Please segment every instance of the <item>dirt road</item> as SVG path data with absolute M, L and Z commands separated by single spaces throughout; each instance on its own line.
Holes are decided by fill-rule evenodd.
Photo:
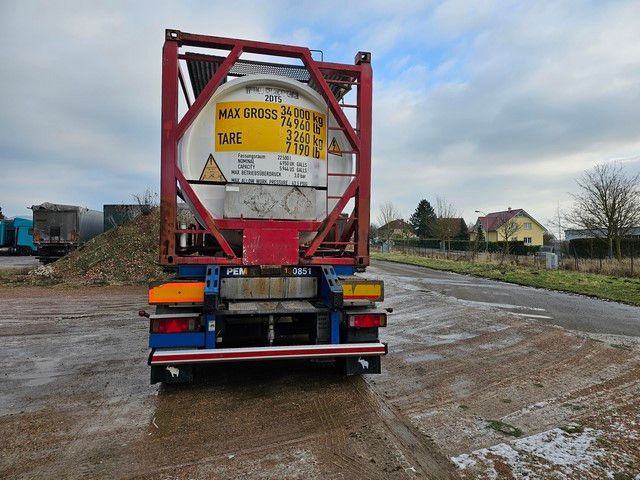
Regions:
M 134 316 L 138 309 L 146 307 L 145 289 L 125 288 L 55 289 L 33 288 L 0 288 L 1 383 L 0 410 L 0 478 L 306 478 L 316 479 L 387 478 L 438 478 L 520 474 L 541 478 L 553 470 L 559 478 L 599 478 L 608 473 L 635 475 L 640 471 L 637 444 L 640 438 L 640 354 L 632 337 L 599 337 L 596 341 L 581 334 L 541 324 L 493 306 L 469 304 L 437 292 L 423 291 L 410 283 L 372 268 L 370 276 L 382 276 L 386 283 L 387 306 L 395 308 L 382 338 L 390 344 L 390 355 L 384 359 L 383 375 L 344 379 L 328 364 L 290 363 L 247 364 L 206 369 L 193 386 L 168 388 L 148 385 L 146 323 Z M 503 425 L 520 429 L 520 439 L 501 432 L 516 433 Z

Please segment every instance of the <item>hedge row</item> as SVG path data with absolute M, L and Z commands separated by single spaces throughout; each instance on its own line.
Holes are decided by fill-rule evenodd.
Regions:
M 400 246 L 404 246 L 426 248 L 441 249 L 441 240 L 437 239 L 393 239 L 394 245 Z M 450 244 L 451 246 L 451 250 L 468 250 L 469 244 L 471 242 L 464 240 L 451 240 Z

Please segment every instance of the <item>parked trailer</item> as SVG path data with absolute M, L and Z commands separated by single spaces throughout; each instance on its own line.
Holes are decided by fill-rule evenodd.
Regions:
M 330 359 L 342 366 L 347 374 L 380 373 L 382 356 L 387 353 L 387 345 L 379 341 L 378 328 L 386 326 L 387 312 L 376 307 L 385 295 L 382 282 L 356 276 L 369 264 L 368 239 L 370 213 L 372 72 L 369 52 L 357 52 L 354 65 L 315 61 L 309 48 L 225 38 L 167 30 L 163 50 L 162 77 L 161 208 L 160 263 L 175 272 L 175 278 L 150 285 L 148 302 L 156 307 L 155 313 L 139 312 L 149 320 L 151 382 L 181 383 L 191 381 L 195 364 L 284 359 Z M 189 225 L 179 219 L 177 197 L 190 208 L 194 222 Z M 267 55 L 269 61 L 239 60 L 241 54 Z M 183 95 L 188 110 L 180 119 L 178 115 L 179 95 Z M 196 46 L 199 53 L 184 50 Z M 216 55 L 202 52 L 215 49 Z
M 15 255 L 32 255 L 36 253 L 36 249 L 33 242 L 32 227 L 33 223 L 31 219 L 20 217 L 16 217 L 12 219 L 6 219 L 0 220 L 0 253 Z
M 37 248 L 37 258 L 43 263 L 50 263 L 62 257 L 71 251 L 103 232 L 103 212 L 98 211 L 78 206 L 47 203 L 33 206 L 33 231 L 34 243 Z

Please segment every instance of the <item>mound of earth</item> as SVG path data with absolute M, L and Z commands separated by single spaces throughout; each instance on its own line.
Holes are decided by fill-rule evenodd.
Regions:
M 158 254 L 160 219 L 159 209 L 155 208 L 149 213 L 138 217 L 125 224 L 116 227 L 94 238 L 77 250 L 50 265 L 38 267 L 29 274 L 33 277 L 47 277 L 58 282 L 86 284 L 122 284 L 145 283 L 167 277 L 158 263 Z

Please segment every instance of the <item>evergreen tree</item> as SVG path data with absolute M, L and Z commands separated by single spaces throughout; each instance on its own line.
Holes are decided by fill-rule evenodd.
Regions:
M 474 258 L 476 253 L 477 252 L 488 248 L 481 223 L 479 221 L 476 228 L 475 226 L 475 236 L 473 240 L 470 245 L 473 252 Z
M 468 226 L 466 224 L 463 219 L 460 219 L 460 229 L 457 236 L 456 235 L 456 239 L 461 240 L 469 240 L 470 237 L 469 230 Z
M 434 210 L 430 203 L 426 199 L 422 199 L 419 203 L 415 211 L 411 216 L 409 222 L 412 226 L 415 234 L 420 238 L 427 238 L 433 236 L 433 227 L 436 220 L 436 215 Z

